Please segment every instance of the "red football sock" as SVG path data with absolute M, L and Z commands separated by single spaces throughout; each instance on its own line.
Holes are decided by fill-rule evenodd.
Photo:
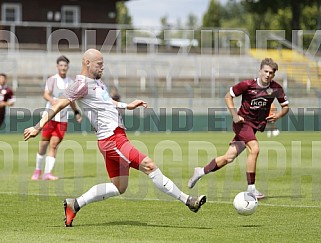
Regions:
M 218 166 L 216 162 L 216 159 L 213 159 L 211 162 L 204 167 L 204 173 L 207 174 L 211 172 L 213 172 L 221 168 L 221 167 Z

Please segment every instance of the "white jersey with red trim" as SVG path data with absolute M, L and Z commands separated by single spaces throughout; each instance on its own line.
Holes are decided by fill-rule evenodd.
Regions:
M 66 88 L 73 83 L 73 81 L 70 77 L 62 78 L 58 74 L 51 76 L 47 81 L 45 86 L 45 90 L 50 92 L 51 96 L 55 99 L 59 99 L 63 94 Z M 51 119 L 58 122 L 67 122 L 68 120 L 68 107 L 65 108 L 55 115 L 55 117 Z M 46 110 L 50 110 L 52 106 L 49 100 L 46 104 Z
M 108 90 L 106 86 L 100 79 L 98 80 L 91 79 L 82 75 L 77 75 L 75 82 L 66 89 L 63 95 L 72 102 L 77 100 L 79 105 L 84 113 L 90 121 L 93 128 L 95 129 L 98 140 L 104 139 L 113 135 L 116 128 L 120 127 L 125 129 L 121 115 L 112 100 L 109 94 Z

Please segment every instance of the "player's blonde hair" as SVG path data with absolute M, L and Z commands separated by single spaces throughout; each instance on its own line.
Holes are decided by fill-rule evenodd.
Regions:
M 266 58 L 261 61 L 260 69 L 262 69 L 264 65 L 270 66 L 273 70 L 275 73 L 278 69 L 278 64 L 275 62 L 274 62 L 272 58 Z

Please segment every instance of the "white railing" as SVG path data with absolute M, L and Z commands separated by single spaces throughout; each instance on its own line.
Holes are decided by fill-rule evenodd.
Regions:
M 96 47 L 96 31 L 103 30 L 107 30 L 113 34 L 107 35 L 104 41 L 99 47 L 119 53 L 127 51 L 131 49 L 137 50 L 138 46 L 142 46 L 147 47 L 147 52 L 152 53 L 156 53 L 161 50 L 161 52 L 168 52 L 168 48 L 174 48 L 178 53 L 187 54 L 193 51 L 202 54 L 218 54 L 223 53 L 228 54 L 235 49 L 241 54 L 247 54 L 250 47 L 250 40 L 247 31 L 243 29 L 219 29 L 215 28 L 198 30 L 182 29 L 178 30 L 168 29 L 164 31 L 164 39 L 159 39 L 160 28 L 153 27 L 145 27 L 133 29 L 131 26 L 105 23 L 81 23 L 77 24 L 48 22 L 31 22 L 27 21 L 15 22 L 10 22 L 0 21 L 0 42 L 4 41 L 8 43 L 8 49 L 12 52 L 20 49 L 19 39 L 20 39 L 18 28 L 38 28 L 45 29 L 45 33 L 43 37 L 46 41 L 45 48 L 39 46 L 38 48 L 49 52 L 56 51 L 55 47 L 59 45 L 58 41 L 63 39 L 68 41 L 70 50 L 84 51 L 90 47 Z M 230 41 L 238 41 L 239 47 L 231 48 Z M 76 31 L 81 33 L 78 38 L 75 33 Z

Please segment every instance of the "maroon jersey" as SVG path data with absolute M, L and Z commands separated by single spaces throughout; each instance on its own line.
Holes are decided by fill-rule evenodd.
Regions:
M 0 102 L 3 101 L 15 101 L 15 98 L 12 90 L 7 86 L 6 85 L 2 86 L 0 84 Z M 6 107 L 4 106 L 2 107 L 0 107 L 0 118 L 2 118 L 3 119 L 5 115 Z
M 244 118 L 247 123 L 252 127 L 260 131 L 264 131 L 266 124 L 266 117 L 268 117 L 270 109 L 272 103 L 275 98 L 277 99 L 281 106 L 287 105 L 288 101 L 281 85 L 276 82 L 273 79 L 268 86 L 263 86 L 259 84 L 258 79 L 253 79 L 251 80 L 245 80 L 235 85 L 230 89 L 230 93 L 232 97 L 236 97 L 242 94 L 241 106 L 238 111 L 238 115 Z

